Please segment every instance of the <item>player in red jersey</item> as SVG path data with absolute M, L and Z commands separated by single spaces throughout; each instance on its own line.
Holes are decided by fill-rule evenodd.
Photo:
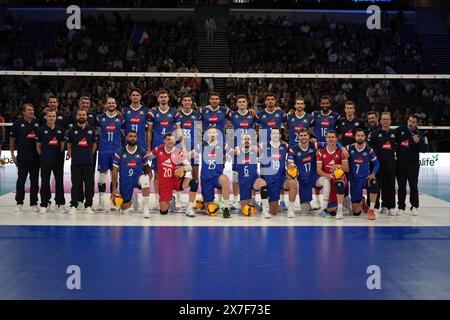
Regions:
M 336 144 L 337 140 L 337 135 L 335 131 L 331 130 L 327 132 L 326 137 L 327 146 L 324 148 L 317 151 L 317 173 L 319 176 L 318 184 L 323 187 L 323 207 L 322 218 L 330 218 L 335 215 L 337 219 L 343 219 L 342 206 L 347 182 L 345 174 L 344 174 L 338 180 L 335 176 L 335 169 L 341 169 L 345 172 L 349 172 L 348 155 L 343 149 L 339 149 Z
M 185 177 L 185 172 L 192 171 L 192 167 L 186 156 L 185 148 L 183 146 L 182 150 L 175 146 L 175 136 L 171 133 L 166 133 L 164 136 L 164 144 L 161 145 L 153 149 L 150 157 L 155 158 L 157 163 L 158 185 L 159 199 L 160 213 L 165 216 L 168 212 L 170 207 L 170 202 L 172 198 L 173 191 L 181 191 L 189 187 L 190 188 L 189 197 L 189 204 L 186 209 L 186 215 L 190 217 L 195 217 L 192 207 L 193 207 L 196 193 L 198 189 L 198 182 L 197 180 Z M 180 139 L 181 145 L 184 146 L 183 138 L 181 135 Z

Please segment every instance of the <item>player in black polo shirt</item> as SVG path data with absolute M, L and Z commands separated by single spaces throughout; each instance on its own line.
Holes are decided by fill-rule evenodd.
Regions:
M 376 112 L 374 111 L 369 111 L 367 114 L 367 119 L 366 136 L 369 136 L 370 133 L 380 128 L 378 116 Z
M 381 115 L 381 128 L 373 131 L 368 138 L 368 143 L 374 150 L 380 163 L 380 168 L 376 176 L 380 184 L 381 189 L 382 207 L 380 213 L 392 215 L 396 215 L 395 209 L 395 188 L 396 166 L 396 162 L 395 153 L 397 149 L 397 141 L 395 129 L 390 129 L 391 121 L 391 116 L 389 112 L 383 112 Z M 374 208 L 378 209 L 377 204 L 380 201 L 377 201 Z
M 77 110 L 77 124 L 68 130 L 66 137 L 68 153 L 66 159 L 72 158 L 71 169 L 71 178 L 72 182 L 71 195 L 71 209 L 69 214 L 73 214 L 76 213 L 79 200 L 82 195 L 79 193 L 80 185 L 84 185 L 84 193 L 85 201 L 84 205 L 86 214 L 93 214 L 92 206 L 94 193 L 94 172 L 93 167 L 95 167 L 94 156 L 97 146 L 96 139 L 95 128 L 87 124 L 87 112 L 84 110 Z
M 68 126 L 68 120 L 63 111 L 59 110 L 58 109 L 59 105 L 59 101 L 57 97 L 56 96 L 52 96 L 50 97 L 49 97 L 47 102 L 47 106 L 44 110 L 39 113 L 39 126 L 43 126 L 47 124 L 47 120 L 46 120 L 45 116 L 48 111 L 55 111 L 56 113 L 56 126 L 62 129 L 66 130 Z
M 43 214 L 47 213 L 47 209 L 51 196 L 50 184 L 51 172 L 53 172 L 55 179 L 55 198 L 58 212 L 62 213 L 66 211 L 64 207 L 65 203 L 63 180 L 63 165 L 60 164 L 64 162 L 64 130 L 56 125 L 57 117 L 57 112 L 52 110 L 48 110 L 45 116 L 47 123 L 39 128 L 38 128 L 36 136 L 36 144 L 37 150 L 40 155 L 41 175 L 41 186 L 40 190 L 41 200 L 41 206 L 40 213 Z
M 354 136 L 357 129 L 364 129 L 366 124 L 360 119 L 355 117 L 355 105 L 353 101 L 345 101 L 345 117 L 341 117 L 337 123 L 336 127 L 336 131 L 338 134 L 339 139 L 344 147 L 351 144 L 355 143 L 355 139 Z
M 77 124 L 77 111 L 82 110 L 86 111 L 87 115 L 87 124 L 95 128 L 98 126 L 96 113 L 91 111 L 91 103 L 90 98 L 86 96 L 82 96 L 78 102 L 78 109 L 71 114 L 69 122 L 69 128 L 71 128 Z M 80 184 L 79 196 L 79 204 L 78 208 L 81 210 L 84 199 L 84 195 L 83 184 Z M 94 165 L 97 161 L 97 152 L 95 152 L 94 157 Z M 95 174 L 95 164 L 93 167 L 93 174 Z
M 419 206 L 418 179 L 420 166 L 419 159 L 419 152 L 426 152 L 426 145 L 424 136 L 417 128 L 418 117 L 415 115 L 408 115 L 407 126 L 401 126 L 396 129 L 397 142 L 398 146 L 397 153 L 397 171 L 398 193 L 398 215 L 401 215 L 405 213 L 406 187 L 407 181 L 410 189 L 410 195 L 411 213 L 414 217 L 418 215 L 417 210 Z
M 16 194 L 15 199 L 17 203 L 16 212 L 21 212 L 25 196 L 25 184 L 28 174 L 30 178 L 30 205 L 36 213 L 40 210 L 37 205 L 38 201 L 38 196 L 39 186 L 38 182 L 39 178 L 39 156 L 36 149 L 36 142 L 35 140 L 38 124 L 34 117 L 34 108 L 32 104 L 27 103 L 22 106 L 22 118 L 16 120 L 13 125 L 10 132 L 10 149 L 12 158 L 18 169 L 18 177 L 16 185 Z M 17 145 L 17 158 L 15 155 L 14 150 Z

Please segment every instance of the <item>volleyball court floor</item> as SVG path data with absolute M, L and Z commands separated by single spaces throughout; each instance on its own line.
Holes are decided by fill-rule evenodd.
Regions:
M 421 169 L 419 186 L 421 206 L 419 217 L 405 216 L 401 217 L 379 216 L 374 222 L 364 218 L 345 216 L 343 221 L 321 219 L 319 215 L 300 215 L 298 203 L 296 219 L 289 219 L 284 212 L 269 220 L 262 219 L 259 215 L 249 218 L 235 213 L 229 220 L 199 214 L 194 218 L 187 218 L 182 212 L 163 216 L 155 213 L 148 221 L 137 215 L 123 216 L 110 213 L 89 215 L 79 214 L 73 216 L 51 213 L 44 216 L 30 212 L 27 195 L 23 214 L 14 214 L 15 167 L 3 167 L 0 171 L 0 299 L 242 299 L 246 300 L 261 299 L 450 299 L 450 191 L 450 173 L 431 168 Z M 69 290 L 67 286 L 67 267 L 77 265 L 81 272 L 81 290 Z M 374 265 L 380 268 L 380 289 L 369 289 L 367 283 L 371 275 L 367 269 Z M 70 195 L 66 194 L 66 201 L 70 201 Z M 70 189 L 66 181 L 66 192 Z

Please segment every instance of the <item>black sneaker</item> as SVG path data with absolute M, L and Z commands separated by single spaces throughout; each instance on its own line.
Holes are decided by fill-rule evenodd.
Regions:
M 223 218 L 231 218 L 231 215 L 228 208 L 224 208 L 223 211 Z

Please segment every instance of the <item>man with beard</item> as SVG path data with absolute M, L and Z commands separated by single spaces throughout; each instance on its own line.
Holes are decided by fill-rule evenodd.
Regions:
M 95 128 L 87 124 L 87 120 L 88 116 L 86 110 L 78 110 L 76 116 L 77 124 L 68 130 L 66 138 L 68 152 L 67 153 L 66 160 L 72 158 L 71 169 L 72 188 L 71 189 L 71 201 L 70 203 L 71 209 L 68 214 L 72 214 L 76 213 L 79 200 L 81 196 L 85 196 L 85 201 L 84 205 L 86 214 L 93 214 L 92 205 L 94 193 L 94 171 L 93 167 L 95 167 L 94 156 L 97 146 L 95 131 Z M 80 188 L 84 187 L 84 195 L 80 194 Z
M 322 96 L 320 102 L 321 111 L 315 111 L 312 113 L 313 119 L 312 125 L 314 126 L 315 130 L 315 138 L 320 142 L 326 142 L 327 132 L 331 130 L 335 131 L 337 123 L 340 119 L 339 114 L 331 110 L 331 98 L 328 96 Z

